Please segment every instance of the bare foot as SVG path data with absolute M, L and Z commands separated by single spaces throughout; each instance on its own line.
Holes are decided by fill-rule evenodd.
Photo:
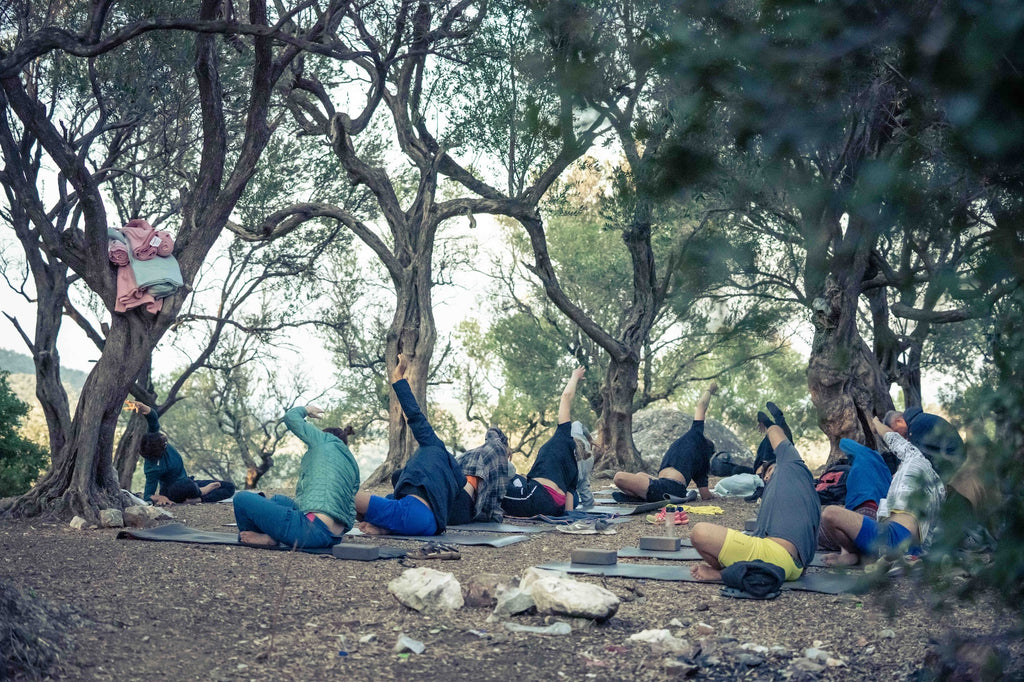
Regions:
M 860 556 L 842 549 L 841 553 L 835 553 L 824 555 L 822 560 L 826 567 L 852 566 L 858 564 Z
M 218 481 L 214 481 L 204 486 L 200 487 L 200 491 L 201 495 L 205 495 L 216 489 L 220 488 L 222 484 Z
M 279 544 L 275 539 L 268 535 L 252 531 L 243 531 L 239 533 L 239 540 L 244 544 L 253 546 L 274 547 Z
M 358 523 L 358 527 L 364 534 L 371 535 L 387 535 L 391 533 L 388 530 L 374 525 L 363 520 L 362 522 Z
M 691 575 L 698 580 L 703 581 L 715 581 L 721 579 L 721 571 L 714 569 L 706 564 L 700 563 L 691 567 Z

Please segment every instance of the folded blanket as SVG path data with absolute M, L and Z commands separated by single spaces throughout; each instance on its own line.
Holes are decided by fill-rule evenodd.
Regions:
M 158 313 L 162 307 L 162 301 L 155 298 L 151 292 L 138 287 L 132 268 L 126 265 L 118 268 L 117 283 L 117 297 L 115 303 L 115 312 L 125 312 L 130 309 L 144 305 L 149 313 Z

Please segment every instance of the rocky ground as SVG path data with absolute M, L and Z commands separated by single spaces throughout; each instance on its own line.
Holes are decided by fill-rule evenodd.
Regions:
M 632 546 L 654 530 L 640 519 L 616 526 L 615 535 L 577 536 L 551 532 L 505 548 L 463 547 L 460 561 L 382 560 L 367 563 L 337 560 L 332 557 L 234 547 L 118 540 L 114 529 L 77 530 L 55 520 L 0 521 L 0 648 L 10 657 L 12 642 L 34 631 L 36 648 L 50 652 L 20 677 L 31 678 L 47 665 L 52 678 L 73 680 L 204 679 L 216 680 L 423 679 L 511 680 L 515 679 L 632 680 L 693 679 L 928 679 L 937 671 L 979 679 L 987 657 L 994 654 L 1010 678 L 1024 676 L 1022 642 L 1009 630 L 1017 624 L 1016 608 L 991 595 L 938 608 L 930 591 L 910 577 L 896 578 L 887 591 L 858 597 L 786 592 L 774 601 L 736 600 L 720 596 L 718 585 L 580 577 L 582 581 L 604 586 L 622 600 L 617 613 L 604 623 L 531 614 L 503 618 L 518 625 L 545 626 L 563 620 L 572 627 L 568 635 L 510 632 L 502 621 L 488 620 L 492 609 L 467 606 L 445 615 L 424 615 L 399 604 L 387 589 L 388 583 L 415 565 L 451 572 L 464 587 L 482 572 L 520 577 L 527 568 L 548 561 L 566 561 L 574 547 L 617 548 Z M 173 507 L 176 520 L 199 529 L 226 531 L 233 518 L 230 504 Z M 726 512 L 714 520 L 739 529 L 757 508 L 739 499 L 715 500 Z M 650 629 L 666 629 L 685 643 L 675 652 L 629 638 Z M 422 654 L 394 651 L 401 636 L 423 643 Z M 422 543 L 388 541 L 391 545 L 414 549 Z M 824 653 L 815 661 L 805 655 L 810 647 Z

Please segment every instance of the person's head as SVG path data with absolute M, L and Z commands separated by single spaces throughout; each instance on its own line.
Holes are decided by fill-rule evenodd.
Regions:
M 342 429 L 335 427 L 328 427 L 323 429 L 324 432 L 333 435 L 338 438 L 348 446 L 348 437 L 354 433 L 354 429 L 352 425 L 348 425 Z
M 774 474 L 776 468 L 776 464 L 777 463 L 773 462 L 766 465 L 764 469 L 764 473 L 762 477 L 763 481 L 767 484 Z
M 571 434 L 575 444 L 575 450 L 576 458 L 580 460 L 588 458 L 593 455 L 594 446 L 594 442 L 588 429 L 580 421 L 574 421 L 571 426 Z
M 147 460 L 154 461 L 158 460 L 163 456 L 167 442 L 167 436 L 161 432 L 154 433 L 150 432 L 143 435 L 140 442 L 139 451 L 140 456 Z
M 907 437 L 909 429 L 907 423 L 904 418 L 904 414 L 902 411 L 890 410 L 884 416 L 882 420 L 885 425 L 905 438 Z

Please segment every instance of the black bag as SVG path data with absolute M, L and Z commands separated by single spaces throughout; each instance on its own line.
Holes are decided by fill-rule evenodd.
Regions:
M 845 464 L 836 464 L 826 470 L 816 482 L 815 487 L 822 505 L 844 505 L 847 491 L 846 481 L 851 467 Z
M 742 473 L 753 473 L 752 467 L 744 465 L 734 461 L 732 453 L 723 451 L 715 454 L 710 461 L 710 474 L 719 477 L 726 477 Z
M 785 580 L 785 571 L 780 567 L 761 560 L 738 562 L 727 567 L 721 571 L 721 580 L 728 587 L 746 594 L 736 595 L 729 594 L 726 596 L 748 596 L 758 599 L 771 599 L 778 596 L 781 587 Z

